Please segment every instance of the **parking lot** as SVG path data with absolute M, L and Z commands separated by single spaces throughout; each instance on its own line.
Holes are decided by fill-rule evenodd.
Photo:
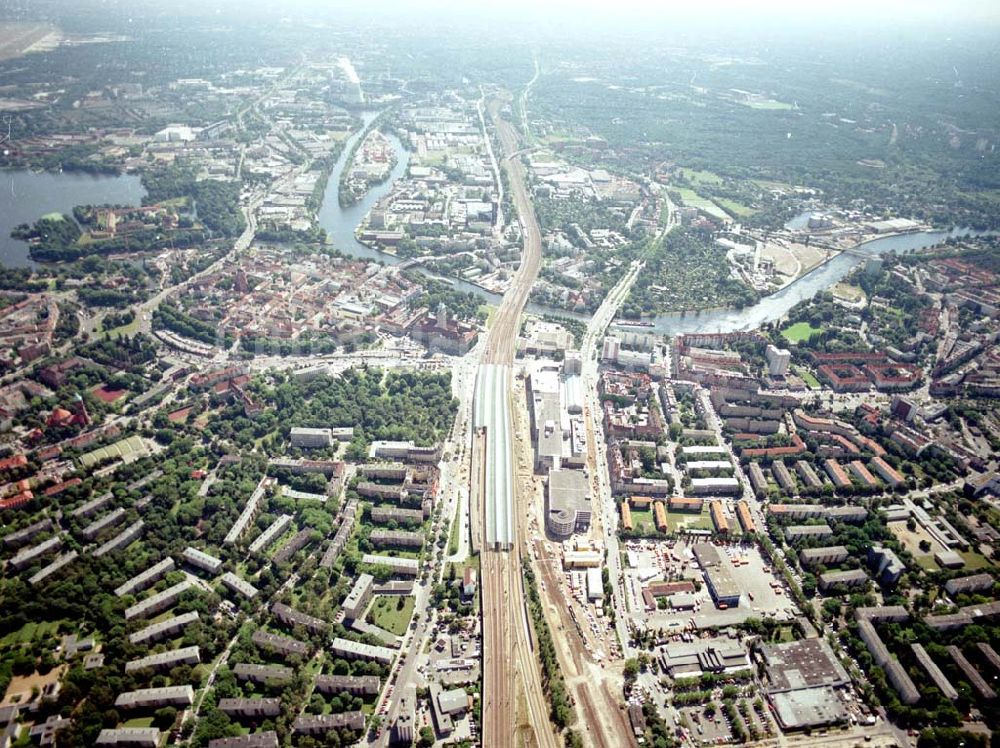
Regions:
M 630 614 L 640 627 L 671 629 L 702 628 L 737 624 L 751 617 L 772 617 L 778 620 L 790 620 L 796 615 L 796 609 L 781 581 L 765 562 L 758 547 L 746 544 L 721 542 L 715 545 L 729 574 L 741 592 L 738 605 L 721 609 L 716 606 L 692 548 L 697 541 L 680 540 L 676 541 L 642 540 L 625 544 L 628 565 L 624 573 Z M 652 582 L 691 580 L 697 589 L 685 597 L 681 608 L 672 607 L 680 596 L 667 595 L 667 608 L 650 611 L 641 593 Z

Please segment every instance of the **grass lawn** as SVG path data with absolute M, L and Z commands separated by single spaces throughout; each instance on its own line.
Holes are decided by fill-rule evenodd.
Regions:
M 737 217 L 745 217 L 753 214 L 756 211 L 750 207 L 726 198 L 715 198 L 715 202 L 725 210 Z
M 790 342 L 795 343 L 810 339 L 812 336 L 822 332 L 822 328 L 813 327 L 810 323 L 804 322 L 799 322 L 781 331 L 781 335 Z
M 798 375 L 806 384 L 811 389 L 821 389 L 821 384 L 817 378 L 809 371 L 803 368 L 797 368 L 796 372 Z
M 57 630 L 61 621 L 47 621 L 43 622 L 29 622 L 24 624 L 20 629 L 6 634 L 0 641 L 0 645 L 5 647 L 11 645 L 29 643 L 46 635 L 55 633 Z
M 678 188 L 677 190 L 685 206 L 693 207 L 711 216 L 724 220 L 729 220 L 730 216 L 721 208 L 711 200 L 701 196 L 693 190 L 686 188 Z
M 711 184 L 715 185 L 722 184 L 723 178 L 717 174 L 708 171 L 691 169 L 682 167 L 681 171 L 685 179 L 695 184 Z
M 140 320 L 139 314 L 131 323 L 103 332 L 103 337 L 114 337 L 118 335 L 124 335 L 130 337 L 134 336 L 139 330 Z
M 642 534 L 655 532 L 655 525 L 652 512 L 651 510 L 638 510 L 632 507 L 631 515 L 635 532 Z
M 448 551 L 449 556 L 455 555 L 459 549 L 459 531 L 461 523 L 461 509 L 458 510 L 452 522 L 449 538 Z
M 369 622 L 399 637 L 405 633 L 413 612 L 415 601 L 412 596 L 399 597 L 395 596 L 377 596 L 368 616 Z M 398 608 L 399 600 L 403 600 L 403 608 Z
M 679 532 L 688 529 L 712 529 L 712 524 L 708 509 L 708 505 L 705 504 L 701 513 L 697 514 L 692 512 L 666 511 L 667 523 L 670 529 L 675 532 Z
M 970 570 L 978 570 L 988 568 L 992 565 L 988 559 L 981 554 L 971 551 L 958 551 L 966 563 L 965 569 Z
M 154 719 L 153 717 L 135 717 L 124 722 L 122 726 L 128 728 L 147 728 L 152 726 Z

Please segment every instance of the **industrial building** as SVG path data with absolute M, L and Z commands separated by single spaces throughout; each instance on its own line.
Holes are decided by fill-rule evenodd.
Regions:
M 757 648 L 764 666 L 765 690 L 779 724 L 786 730 L 805 729 L 830 724 L 847 722 L 848 716 L 845 704 L 838 691 L 849 684 L 849 677 L 827 642 L 822 637 L 778 644 L 759 644 Z

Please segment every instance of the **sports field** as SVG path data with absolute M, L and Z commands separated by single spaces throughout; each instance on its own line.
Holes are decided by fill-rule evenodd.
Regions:
M 149 454 L 149 450 L 141 436 L 135 435 L 109 445 L 84 454 L 80 458 L 81 465 L 88 468 L 112 458 L 117 458 L 129 462 Z

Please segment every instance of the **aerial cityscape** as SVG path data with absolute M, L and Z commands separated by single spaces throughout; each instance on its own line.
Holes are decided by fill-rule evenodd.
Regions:
M 0 5 L 0 747 L 53 746 L 600 748 L 747 745 L 775 748 L 1000 747 L 1000 391 L 1000 8 L 977 1 L 846 4 L 805 11 L 784 0 L 655 8 L 644 2 L 479 6 L 452 1 L 372 4 L 219 0 L 17 0 Z

